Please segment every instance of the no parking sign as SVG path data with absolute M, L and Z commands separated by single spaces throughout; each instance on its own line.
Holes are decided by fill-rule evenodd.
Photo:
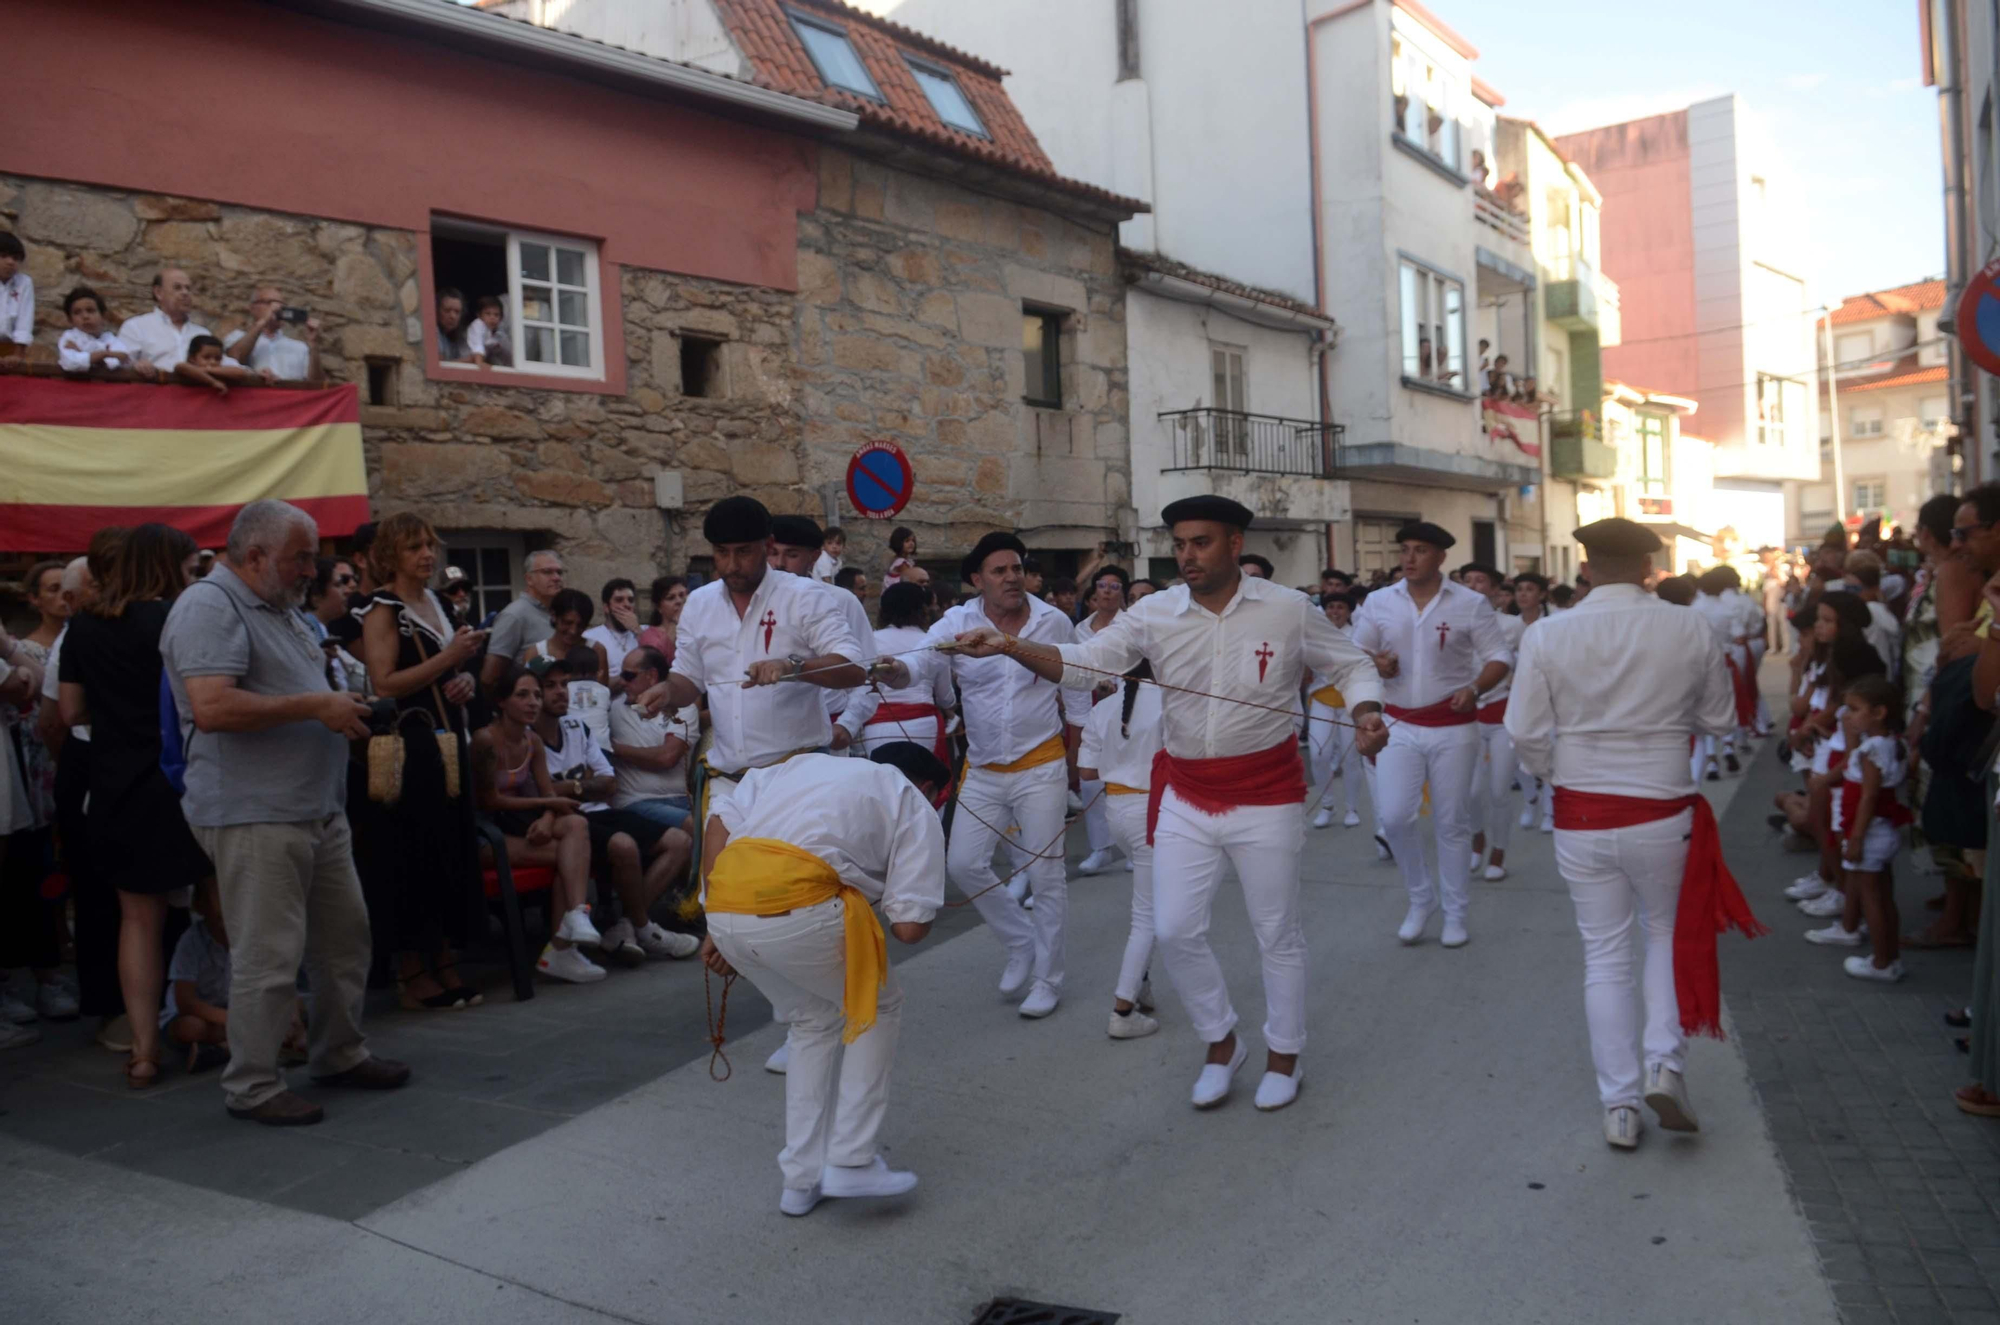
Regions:
M 1977 366 L 1990 374 L 2000 375 L 2000 258 L 1984 266 L 1968 281 L 1957 310 L 1956 329 L 1967 357 Z
M 890 519 L 904 509 L 913 493 L 914 477 L 910 460 L 900 448 L 891 442 L 879 441 L 863 446 L 851 459 L 847 474 L 847 492 L 857 512 L 869 519 Z

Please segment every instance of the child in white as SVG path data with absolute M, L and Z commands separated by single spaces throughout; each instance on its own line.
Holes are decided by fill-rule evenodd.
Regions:
M 473 362 L 484 365 L 511 366 L 511 350 L 503 323 L 504 309 L 500 300 L 492 295 L 478 299 L 476 318 L 466 331 L 466 344 L 469 355 Z
M 58 340 L 59 366 L 66 372 L 84 373 L 99 368 L 109 371 L 131 368 L 144 378 L 153 376 L 152 366 L 136 359 L 131 347 L 107 328 L 102 300 L 95 291 L 81 286 L 66 295 L 64 303 L 71 325 Z
M 1152 674 L 1144 661 L 1124 679 L 1121 694 L 1093 706 L 1086 721 L 1078 752 L 1079 778 L 1101 781 L 1112 838 L 1132 862 L 1133 886 L 1131 924 L 1114 993 L 1115 1001 L 1108 1032 L 1112 1038 L 1138 1038 L 1155 1033 L 1159 1022 L 1146 1014 L 1152 1007 L 1147 971 L 1154 946 L 1153 847 L 1147 842 L 1146 821 L 1153 761 L 1162 744 L 1160 691 L 1141 681 Z
M 1848 687 L 1846 707 L 1851 748 L 1844 765 L 1842 785 L 1832 804 L 1832 827 L 1842 846 L 1841 856 L 1850 906 L 1857 901 L 1865 919 L 1862 928 L 1872 941 L 1872 954 L 1848 957 L 1843 968 L 1855 978 L 1894 982 L 1904 975 L 1899 958 L 1900 921 L 1888 868 L 1901 845 L 1901 829 L 1912 817 L 1894 793 L 1908 773 L 1901 737 L 1902 691 L 1884 674 L 1860 677 Z
M 1309 695 L 1308 730 L 1313 776 L 1323 785 L 1311 827 L 1324 829 L 1333 823 L 1333 781 L 1336 767 L 1345 788 L 1345 827 L 1359 825 L 1357 805 L 1362 770 L 1352 721 L 1337 686 L 1325 675 L 1315 675 Z M 1321 608 L 1339 633 L 1351 636 L 1352 600 L 1345 594 L 1326 595 Z

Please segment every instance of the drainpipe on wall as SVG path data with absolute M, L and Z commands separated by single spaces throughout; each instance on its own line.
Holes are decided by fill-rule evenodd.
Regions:
M 1970 273 L 1965 175 L 1966 159 L 1964 119 L 1963 14 L 1959 0 L 1934 0 L 1932 29 L 1943 154 L 1943 195 L 1947 265 L 1945 306 L 1940 318 L 1941 330 L 1952 331 L 1956 307 Z M 1947 341 L 1953 419 L 1962 440 L 1963 480 L 1967 489 L 1980 483 L 1984 470 L 1984 439 L 1980 437 L 1971 375 L 1955 333 Z

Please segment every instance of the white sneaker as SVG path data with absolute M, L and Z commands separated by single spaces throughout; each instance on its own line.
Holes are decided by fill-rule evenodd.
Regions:
M 1374 837 L 1377 859 L 1383 861 L 1393 860 L 1393 854 L 1386 839 L 1379 834 Z
M 1124 869 L 1128 874 L 1136 872 L 1136 863 L 1129 855 L 1124 862 Z
M 900 1195 L 914 1189 L 919 1184 L 914 1172 L 891 1170 L 879 1154 L 869 1165 L 858 1167 L 827 1166 L 823 1171 L 819 1189 L 824 1197 L 876 1197 Z
M 1502 865 L 1488 865 L 1482 874 L 1485 881 L 1494 882 L 1504 880 L 1507 876 L 1507 870 Z
M 1290 1076 L 1266 1070 L 1261 1079 L 1254 1098 L 1255 1109 L 1268 1112 L 1284 1108 L 1296 1099 L 1303 1079 L 1302 1063 L 1296 1063 Z
M 1228 1095 L 1233 1077 L 1247 1059 L 1247 1044 L 1243 1036 L 1237 1035 L 1235 1051 L 1227 1065 L 1209 1063 L 1204 1065 L 1192 1091 L 1192 1103 L 1196 1109 L 1210 1109 L 1222 1103 Z
M 1025 906 L 1028 900 L 1028 890 L 1029 884 L 1025 873 L 1019 873 L 1010 878 L 1004 886 L 1005 890 L 1016 902 Z
M 1554 822 L 1552 817 L 1546 817 L 1542 819 L 1539 827 L 1541 832 L 1547 834 L 1553 833 L 1555 827 Z
M 1447 916 L 1442 927 L 1441 945 L 1446 948 L 1458 948 L 1463 946 L 1470 940 L 1463 918 Z
M 1855 947 L 1867 940 L 1867 926 L 1864 921 L 1855 931 L 1846 931 L 1839 922 L 1820 929 L 1806 931 L 1803 937 L 1808 942 L 1821 945 Z
M 1021 1017 L 1031 1019 L 1046 1017 L 1056 1009 L 1059 1001 L 1059 995 L 1055 987 L 1047 981 L 1036 980 L 1017 1010 Z
M 1688 1098 L 1684 1080 L 1680 1073 L 1659 1062 L 1646 1067 L 1644 1103 L 1656 1113 L 1662 1129 L 1683 1132 L 1698 1132 L 1699 1124 Z
M 1802 902 L 1821 895 L 1831 890 L 1831 885 L 1815 871 L 1801 876 L 1785 889 L 1783 895 L 1788 899 L 1797 902 Z
M 655 958 L 682 959 L 692 956 L 699 950 L 700 940 L 692 935 L 668 930 L 655 922 L 650 922 L 635 932 L 636 943 L 647 956 Z
M 1797 903 L 1798 909 L 1804 914 L 1817 918 L 1827 918 L 1841 915 L 1845 907 L 1845 896 L 1839 891 L 1830 888 L 1825 892 Z
M 1476 874 L 1480 871 L 1484 863 L 1484 855 L 1474 851 L 1470 856 L 1470 861 L 1468 869 L 1469 873 Z
M 821 1185 L 816 1184 L 812 1187 L 803 1189 L 785 1188 L 781 1191 L 780 1209 L 783 1214 L 790 1216 L 802 1216 L 810 1212 L 823 1198 Z
M 558 948 L 552 943 L 546 946 L 537 964 L 537 970 L 546 976 L 574 983 L 592 983 L 603 980 L 607 974 L 604 968 L 590 961 L 578 947 Z
M 1345 815 L 1343 819 L 1343 826 L 1349 828 L 1361 825 L 1361 819 L 1357 811 L 1350 810 Z
M 1029 911 L 1034 910 L 1035 904 L 1035 899 L 1031 894 L 1021 901 L 1021 905 L 1024 910 Z
M 779 1046 L 765 1061 L 763 1069 L 770 1073 L 782 1075 L 787 1074 L 789 1062 L 789 1044 L 787 1040 Z
M 75 1019 L 79 1014 L 79 1005 L 75 994 L 61 982 L 38 984 L 36 1006 L 41 1017 L 57 1021 Z
M 1891 962 L 1888 967 L 1876 967 L 1871 956 L 1857 955 L 1845 959 L 1843 966 L 1847 975 L 1858 979 L 1889 983 L 1899 982 L 1904 977 L 1905 971 L 1899 959 Z
M 1151 1012 L 1155 1010 L 1155 1004 L 1149 975 L 1143 979 L 1134 1003 L 1140 1011 Z
M 1334 817 L 1332 808 L 1322 806 L 1314 815 L 1310 825 L 1315 829 L 1323 829 L 1332 826 Z
M 1067 794 L 1067 808 L 1070 815 L 1080 814 L 1084 811 L 1085 807 L 1078 793 L 1070 790 Z
M 11 988 L 0 990 L 0 1021 L 21 1025 L 27 1025 L 37 1020 L 40 1015 L 33 1006 L 16 996 Z
M 1398 940 L 1406 945 L 1413 945 L 1421 940 L 1424 930 L 1432 913 L 1432 908 L 1412 903 L 1397 933 Z
M 1108 1033 L 1112 1039 L 1135 1039 L 1150 1036 L 1159 1030 L 1159 1024 L 1157 1020 L 1137 1010 L 1136 1006 L 1131 1012 L 1122 1015 L 1114 1011 L 1110 1014 Z
M 999 991 L 1003 997 L 1011 997 L 1020 993 L 1026 985 L 1033 966 L 1034 954 L 1031 947 L 1010 955 L 999 982 Z
M 1642 1127 L 1639 1111 L 1629 1106 L 1621 1106 L 1606 1110 L 1604 1126 L 1605 1139 L 1613 1147 L 1628 1150 L 1636 1149 Z
M 646 953 L 636 940 L 633 927 L 629 920 L 622 918 L 604 931 L 599 941 L 599 946 L 604 956 L 631 969 L 644 965 L 646 961 Z
M 1079 864 L 1076 873 L 1082 876 L 1090 876 L 1109 868 L 1118 858 L 1117 852 L 1109 847 L 1089 853 Z
M 564 915 L 555 937 L 577 945 L 602 946 L 602 937 L 591 922 L 589 904 L 581 904 Z
M 0 1050 L 19 1048 L 37 1043 L 41 1038 L 39 1031 L 31 1026 L 0 1018 Z
M 1535 821 L 1535 812 L 1532 806 L 1523 810 L 1517 821 L 1517 826 L 1522 829 L 1530 829 L 1534 827 Z

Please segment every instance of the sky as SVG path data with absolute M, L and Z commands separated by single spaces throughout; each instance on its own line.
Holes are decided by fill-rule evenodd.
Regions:
M 1642 117 L 1733 91 L 1779 150 L 1768 188 L 1787 190 L 1797 219 L 1795 249 L 1774 255 L 1773 262 L 1807 277 L 1815 299 L 1827 301 L 1942 274 L 1944 260 L 1937 92 L 1922 85 L 1917 10 L 1914 0 L 1674 0 L 1669 5 L 1596 0 L 1512 0 L 1504 6 L 1472 0 L 1428 0 L 1430 9 L 1480 50 L 1474 70 L 1508 99 L 1501 113 L 1535 120 L 1552 135 Z

